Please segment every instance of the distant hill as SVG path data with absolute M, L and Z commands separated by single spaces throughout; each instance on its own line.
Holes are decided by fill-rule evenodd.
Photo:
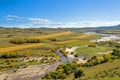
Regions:
M 97 32 L 97 33 L 104 33 L 104 34 L 120 34 L 120 24 L 115 26 L 85 27 L 84 28 L 45 28 L 45 27 L 41 27 L 41 28 L 27 28 L 27 29 L 42 29 L 43 31 L 44 29 L 53 29 L 54 31 L 55 29 L 59 29 L 59 30 L 66 30 L 66 31 L 75 31 L 75 32 L 81 32 L 81 33 L 84 33 L 84 32 Z M 10 29 L 19 29 L 19 28 L 16 27 L 12 27 L 12 28 L 9 27 L 3 27 L 3 26 L 0 26 L 0 28 L 2 29 L 2 28 L 6 28 L 7 29 L 8 28 L 9 29 L 10 28 Z M 20 29 L 21 29 L 21 28 Z
M 0 28 L 5 28 L 2 26 L 0 26 Z
M 115 29 L 120 29 L 120 25 L 115 26 L 109 27 Z
M 120 34 L 120 25 L 115 25 L 117 26 L 106 26 L 96 27 L 92 27 L 78 28 L 70 28 L 72 29 L 68 28 L 68 29 L 72 31 L 73 31 L 77 32 L 75 31 L 80 32 L 94 32 L 108 34 Z

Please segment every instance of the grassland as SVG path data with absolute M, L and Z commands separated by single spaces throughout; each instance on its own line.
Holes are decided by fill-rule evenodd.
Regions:
M 5 67 L 11 66 L 14 68 L 18 66 L 24 65 L 25 66 L 42 64 L 43 63 L 47 63 L 56 62 L 51 59 L 59 60 L 59 59 L 58 55 L 53 51 L 61 47 L 68 47 L 79 46 L 90 45 L 94 45 L 96 44 L 90 41 L 93 40 L 101 38 L 101 36 L 100 35 L 92 34 L 86 34 L 73 31 L 75 32 L 73 32 L 66 30 L 58 29 L 41 29 L 43 30 L 37 29 L 3 29 L 5 30 L 0 30 L 1 35 L 0 38 L 0 53 L 2 53 L 2 54 L 6 52 L 17 51 L 19 55 L 20 54 L 30 54 L 30 56 L 26 57 L 24 57 L 8 59 L 1 58 L 0 61 L 0 66 Z M 95 74 L 96 74 L 101 71 L 108 70 L 120 65 L 119 59 L 116 60 L 110 61 L 106 63 L 86 68 L 84 68 L 85 76 L 81 78 L 83 79 L 87 79 L 89 78 L 91 80 L 97 80 L 93 78 Z M 86 57 L 86 58 L 90 58 L 93 56 L 101 56 L 104 54 L 102 53 L 107 53 L 113 50 L 115 48 L 113 47 L 108 46 L 104 45 L 106 46 L 90 47 L 82 47 L 77 49 L 76 52 L 80 55 L 82 55 Z M 9 41 L 14 38 L 38 38 L 42 41 L 39 43 L 31 43 L 17 44 L 13 44 L 9 42 Z M 73 79 L 73 74 L 70 74 L 67 78 L 67 80 L 69 80 Z M 20 62 L 20 58 L 24 59 L 23 61 L 27 59 L 29 60 L 26 62 Z M 42 58 L 44 59 L 39 62 L 39 60 L 35 60 L 37 58 Z M 112 78 L 118 80 L 120 79 L 117 77 Z M 107 76 L 105 80 L 110 80 Z M 30 60 L 31 58 L 32 60 L 32 61 Z M 33 59 L 34 57 L 35 59 Z
M 56 42 L 53 42 L 48 41 L 47 44 L 51 44 L 51 42 L 53 46 L 53 44 L 61 45 L 62 44 L 63 45 L 69 43 L 73 43 L 71 42 L 75 43 L 79 42 L 79 45 L 80 44 L 84 42 L 81 42 L 80 41 L 80 40 L 74 39 L 76 38 L 81 39 L 89 38 L 89 37 L 94 35 L 82 34 L 84 35 L 80 34 L 82 36 L 77 37 L 79 36 L 76 37 L 72 37 L 71 39 L 70 35 L 73 34 L 75 35 L 73 36 L 75 36 L 77 35 L 73 33 L 68 31 L 69 32 L 64 32 L 53 34 L 38 36 L 32 38 L 36 38 L 44 39 L 45 40 L 44 41 L 48 39 L 48 38 L 49 38 L 53 37 L 51 38 L 56 38 L 56 36 L 61 36 L 62 36 L 62 38 L 65 36 L 67 36 L 67 40 L 61 40 L 63 39 L 59 40 L 60 39 L 60 37 L 59 38 L 58 40 L 58 37 Z M 45 45 L 45 43 L 41 43 L 29 44 L 15 45 L 13 45 L 8 42 L 7 43 L 13 46 L 10 47 L 0 48 L 0 53 L 5 52 L 11 51 L 20 50 L 28 48 L 37 47 Z M 43 38 L 47 38 L 47 39 L 45 39 Z M 86 43 L 84 41 L 85 45 Z M 84 40 L 81 40 L 82 41 Z
M 78 55 L 81 55 L 87 57 L 85 58 L 89 58 L 93 56 L 100 56 L 104 54 L 112 52 L 112 51 L 114 48 L 115 47 L 103 46 L 99 46 L 97 47 L 82 47 L 77 49 L 76 51 Z
M 75 38 L 82 39 L 93 36 L 93 34 L 87 34 L 83 35 L 74 37 Z
M 86 68 L 83 68 L 83 69 L 85 73 L 85 77 L 84 75 L 81 79 L 79 78 L 75 80 L 82 80 L 80 79 L 85 80 L 113 80 L 111 79 L 115 80 L 119 80 L 120 78 L 120 77 L 115 76 L 113 77 L 108 77 L 110 78 L 106 77 L 105 79 L 101 78 L 100 79 L 98 78 L 93 77 L 96 75 L 94 74 L 98 74 L 100 72 L 112 69 L 118 66 L 120 66 L 120 62 L 118 58 L 117 60 L 110 61 L 106 63 L 97 65 L 95 66 L 90 67 Z M 74 78 L 73 74 L 71 74 L 64 80 L 73 80 Z M 113 64 L 114 64 L 114 65 L 113 66 Z
M 62 36 L 71 34 L 73 32 L 60 32 L 62 33 L 58 33 L 54 34 L 56 33 L 53 34 L 45 35 L 33 37 L 31 38 L 41 38 L 39 39 L 45 38 L 49 38 L 58 36 Z
M 2 53 L 2 54 L 7 52 L 16 51 L 19 53 L 17 54 L 23 54 L 28 55 L 29 53 L 30 57 L 36 56 L 39 57 L 44 57 L 46 58 L 51 56 L 57 59 L 58 59 L 58 55 L 55 52 L 51 51 L 57 48 L 66 46 L 70 46 L 85 45 L 89 43 L 91 44 L 92 43 L 88 41 L 91 40 L 95 39 L 97 38 L 93 36 L 97 36 L 98 39 L 100 37 L 97 35 L 90 35 L 86 34 L 78 33 L 67 31 L 49 31 L 48 33 L 47 29 L 45 32 L 43 29 L 43 32 L 38 30 L 25 30 L 24 31 L 20 29 L 21 30 L 17 29 L 13 30 L 9 29 L 7 30 L 6 30 L 2 33 L 1 34 L 2 38 L 1 36 L 0 43 L 5 45 L 0 45 L 0 53 Z M 42 41 L 39 43 L 33 43 L 17 44 L 13 44 L 9 42 L 10 40 L 14 38 L 18 38 L 19 35 L 19 38 L 38 38 Z M 18 62 L 11 62 L 10 65 L 15 64 L 17 66 L 22 64 L 20 63 L 19 65 Z M 34 64 L 28 62 L 24 64 L 30 63 L 29 64 L 33 65 Z M 36 64 L 39 62 L 32 62 Z M 25 31 L 27 31 L 24 34 L 22 33 Z M 50 40 L 52 39 L 55 39 L 55 41 Z M 4 66 L 7 64 L 3 65 L 5 64 L 1 65 L 3 64 L 0 65 Z M 79 35 L 79 38 L 74 38 L 77 37 L 78 37 Z M 13 34 L 15 33 L 16 35 Z M 34 36 L 32 35 L 35 34 Z M 3 62 L 5 61 L 4 59 Z M 32 33 L 34 34 L 31 34 Z M 18 60 L 19 62 L 19 59 Z
M 4 48 L 0 48 L 0 53 L 5 52 L 19 50 L 29 48 L 36 47 L 44 45 L 43 43 L 38 43 L 36 44 L 28 44 L 20 45 L 9 47 Z M 48 38 L 54 36 L 52 37 L 63 35 L 67 35 L 72 33 L 70 32 L 64 32 L 60 33 L 52 34 L 48 35 L 44 35 L 37 37 L 34 38 Z
M 6 52 L 19 50 L 23 49 L 36 47 L 45 45 L 42 43 L 38 43 L 36 44 L 32 44 L 24 45 L 20 45 L 11 47 L 3 48 L 0 49 L 0 53 Z

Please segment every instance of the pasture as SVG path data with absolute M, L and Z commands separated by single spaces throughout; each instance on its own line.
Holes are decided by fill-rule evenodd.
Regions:
M 85 56 L 87 58 L 91 58 L 93 56 L 102 56 L 104 54 L 112 52 L 112 51 L 114 48 L 115 47 L 103 46 L 100 46 L 96 47 L 82 47 L 77 49 L 76 51 L 79 56 L 82 55 L 80 56 Z

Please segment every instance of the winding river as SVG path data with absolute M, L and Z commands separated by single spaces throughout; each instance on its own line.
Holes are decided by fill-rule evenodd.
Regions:
M 60 51 L 60 49 L 59 49 L 55 52 L 60 56 L 61 60 L 61 61 L 57 63 L 52 64 L 48 64 L 49 66 L 44 72 L 43 74 L 36 76 L 32 77 L 31 80 L 37 80 L 43 77 L 49 72 L 55 71 L 59 65 L 64 63 L 68 61 L 71 62 L 73 61 L 73 58 L 69 57 L 65 57 Z

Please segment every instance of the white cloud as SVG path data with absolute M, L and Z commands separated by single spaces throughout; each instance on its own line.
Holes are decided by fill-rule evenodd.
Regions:
M 106 26 L 111 26 L 120 24 L 120 21 L 84 21 L 70 22 L 60 22 L 52 21 L 48 19 L 38 18 L 33 18 L 35 17 L 31 18 L 26 18 L 13 15 L 7 15 L 5 18 L 5 20 L 13 20 L 18 21 L 19 24 L 14 26 L 18 27 L 27 28 L 31 27 L 35 28 L 44 27 L 55 28 L 59 27 L 64 28 L 78 28 L 87 27 L 91 27 Z M 21 20 L 24 20 L 24 22 L 21 22 Z M 13 23 L 12 25 L 14 25 Z
M 29 28 L 30 27 L 37 28 L 42 27 L 55 28 L 61 27 L 62 28 L 77 28 L 88 27 L 92 27 L 105 26 L 112 26 L 120 24 L 120 21 L 111 21 L 113 22 L 109 21 L 104 21 L 106 22 L 99 21 L 101 22 L 93 21 L 84 21 L 82 22 L 56 22 L 42 23 L 37 23 L 39 24 L 35 23 L 37 24 L 33 23 L 29 23 L 20 25 L 17 27 Z
M 29 18 L 27 19 L 36 23 L 47 23 L 51 21 L 47 19 L 37 18 Z
M 4 17 L 6 21 L 7 20 L 16 20 L 17 21 L 25 19 L 23 18 L 25 17 L 21 17 L 14 15 L 8 15 Z

